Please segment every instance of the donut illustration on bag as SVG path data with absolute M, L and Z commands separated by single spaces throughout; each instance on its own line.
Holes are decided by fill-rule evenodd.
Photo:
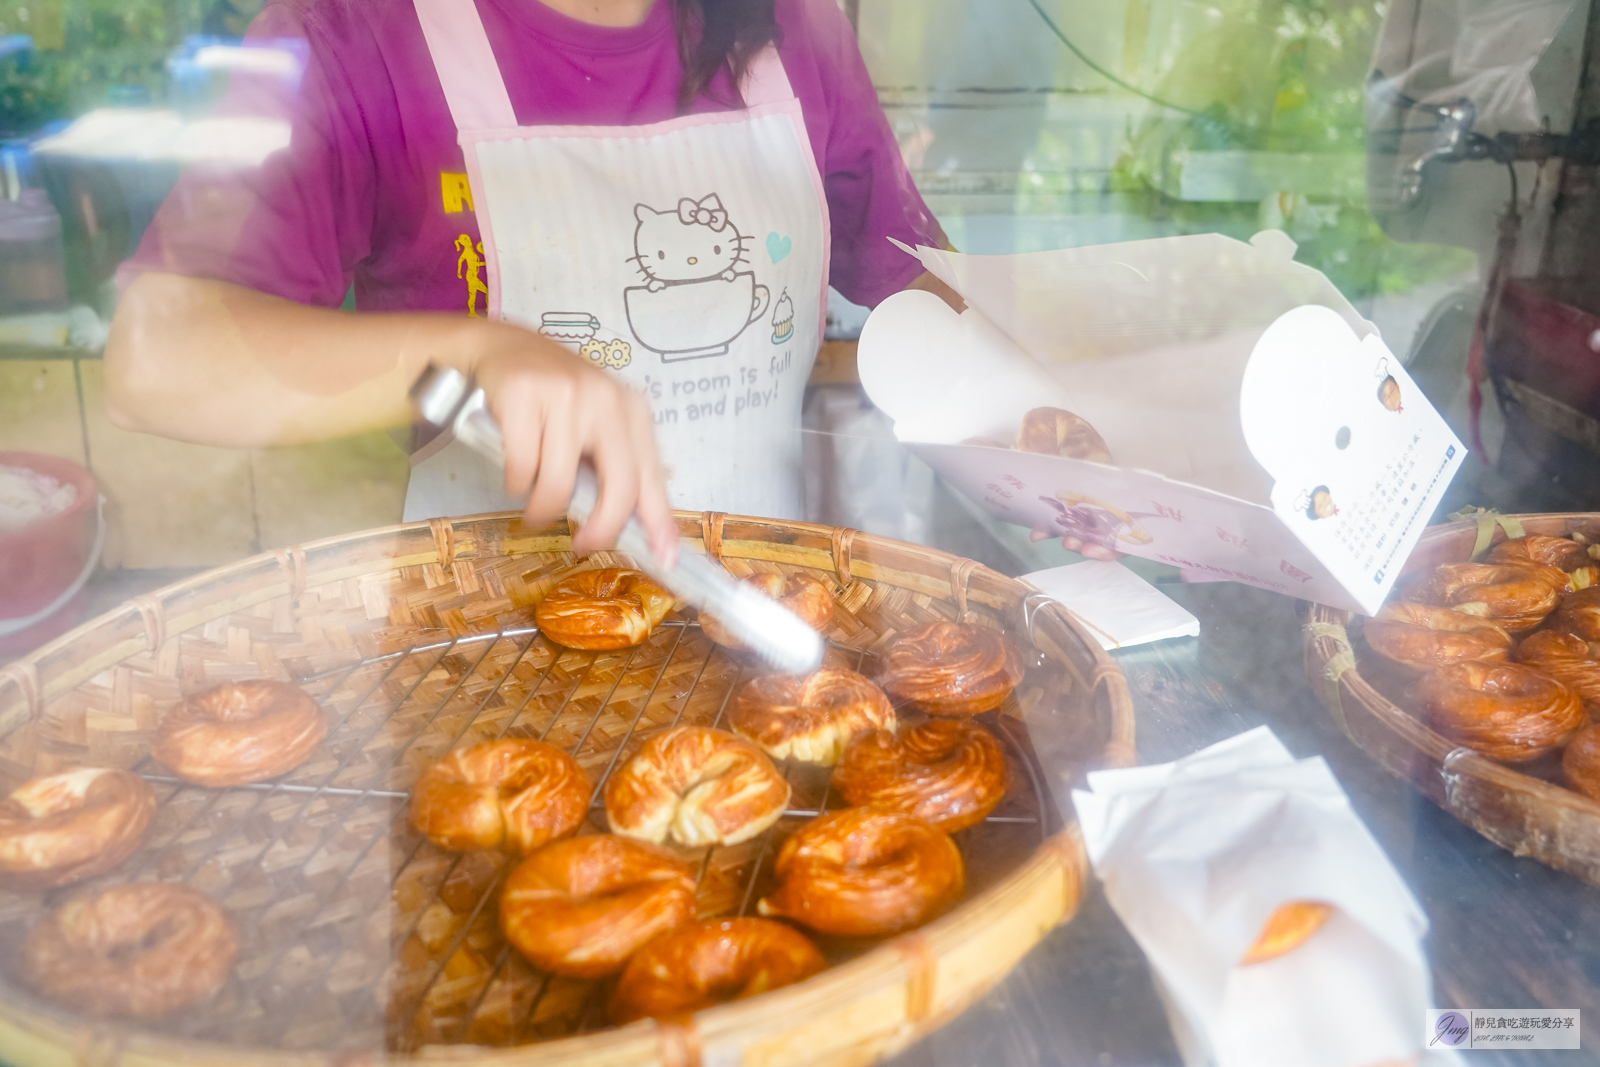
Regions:
M 1374 376 L 1381 379 L 1377 394 L 1378 399 L 1385 409 L 1392 412 L 1399 413 L 1403 411 L 1402 396 L 1399 384 L 1389 371 L 1387 357 L 1379 361 Z
M 699 199 L 681 198 L 674 209 L 659 210 L 645 203 L 635 204 L 634 254 L 627 259 L 642 273 L 644 284 L 624 288 L 624 302 L 630 329 L 640 345 L 660 354 L 664 362 L 725 355 L 731 343 L 766 311 L 771 296 L 767 287 L 756 283 L 754 271 L 738 269 L 747 262 L 746 245 L 751 238 L 740 233 L 715 191 Z

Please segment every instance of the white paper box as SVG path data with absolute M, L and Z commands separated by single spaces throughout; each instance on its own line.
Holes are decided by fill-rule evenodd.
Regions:
M 959 317 L 938 298 L 915 289 L 888 298 L 869 316 L 859 343 L 860 378 L 873 401 L 895 420 L 895 436 L 951 483 L 1004 521 L 1102 543 L 1118 551 L 1368 614 L 1377 610 L 1466 452 L 1375 331 L 1318 271 L 1293 262 L 1294 244 L 1270 230 L 1245 243 L 1218 235 L 1188 236 L 1011 256 L 970 256 L 924 247 L 909 251 L 969 302 Z M 1026 411 L 1039 406 L 1065 407 L 1090 421 L 1105 439 L 1117 466 L 960 442 L 983 437 L 1010 444 Z

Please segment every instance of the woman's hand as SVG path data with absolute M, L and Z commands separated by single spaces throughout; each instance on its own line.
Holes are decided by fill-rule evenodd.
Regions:
M 590 518 L 573 536 L 573 551 L 581 555 L 612 545 L 629 515 L 637 514 L 658 557 L 669 563 L 675 559 L 678 539 L 655 442 L 653 417 L 644 398 L 601 370 L 588 365 L 553 342 L 513 326 L 501 326 L 490 348 L 473 362 L 476 382 L 484 388 L 491 411 L 502 428 L 506 456 L 504 488 L 511 497 L 528 497 L 526 512 L 529 522 L 540 526 L 563 514 L 572 495 L 579 461 L 587 457 L 596 469 L 600 484 L 599 500 Z
M 504 434 L 507 457 L 505 488 L 514 495 L 531 492 L 527 517 L 540 525 L 560 515 L 569 501 L 580 459 L 587 457 L 597 469 L 601 494 L 594 514 L 573 539 L 575 552 L 588 552 L 612 544 L 629 513 L 637 513 L 658 555 L 669 561 L 676 557 L 677 538 L 654 441 L 653 422 L 644 399 L 549 339 L 516 326 L 441 313 L 351 313 L 304 306 L 224 282 L 151 272 L 137 277 L 122 294 L 105 352 L 108 413 L 118 427 L 211 446 L 249 448 L 307 443 L 409 423 L 408 388 L 431 362 L 452 367 L 482 384 Z
M 1062 548 L 1080 554 L 1087 558 L 1105 561 L 1118 561 L 1126 555 L 1091 540 L 1087 541 L 1074 536 L 1068 535 L 1061 538 Z M 1050 531 L 1034 529 L 1030 534 L 1030 540 L 1036 542 L 1052 538 L 1056 535 Z

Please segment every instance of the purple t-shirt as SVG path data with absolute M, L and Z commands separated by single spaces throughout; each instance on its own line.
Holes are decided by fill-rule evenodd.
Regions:
M 272 0 L 251 26 L 250 39 L 305 41 L 306 65 L 298 83 L 236 74 L 220 115 L 288 119 L 290 145 L 248 169 L 190 168 L 160 211 L 127 269 L 158 270 L 227 281 L 304 303 L 337 307 L 352 283 L 361 310 L 462 310 L 465 284 L 458 275 L 459 235 L 481 236 L 465 190 L 463 151 L 410 0 Z M 870 306 L 907 285 L 923 268 L 886 239 L 939 244 L 941 233 L 909 177 L 848 24 L 833 0 L 777 0 L 781 61 L 797 95 L 828 200 L 832 240 L 831 284 L 849 299 Z M 520 125 L 639 125 L 674 117 L 682 74 L 670 0 L 657 0 L 641 25 L 625 28 L 600 27 L 573 20 L 535 0 L 476 0 Z M 692 110 L 726 110 L 732 93 L 726 69 Z

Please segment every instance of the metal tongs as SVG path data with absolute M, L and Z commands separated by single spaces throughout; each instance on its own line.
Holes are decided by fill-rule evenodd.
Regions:
M 712 615 L 743 644 L 781 671 L 802 674 L 818 669 L 825 647 L 816 631 L 783 606 L 730 577 L 724 570 L 704 556 L 680 550 L 676 564 L 665 567 L 652 550 L 646 533 L 635 517 L 630 516 L 616 541 L 619 550 L 632 558 L 638 567 L 691 606 Z M 484 393 L 458 371 L 433 365 L 423 372 L 409 392 L 413 408 L 421 419 L 445 431 L 501 469 L 505 463 L 501 430 L 488 410 Z M 568 514 L 580 524 L 588 520 L 597 502 L 598 485 L 594 471 L 586 462 L 579 467 Z

